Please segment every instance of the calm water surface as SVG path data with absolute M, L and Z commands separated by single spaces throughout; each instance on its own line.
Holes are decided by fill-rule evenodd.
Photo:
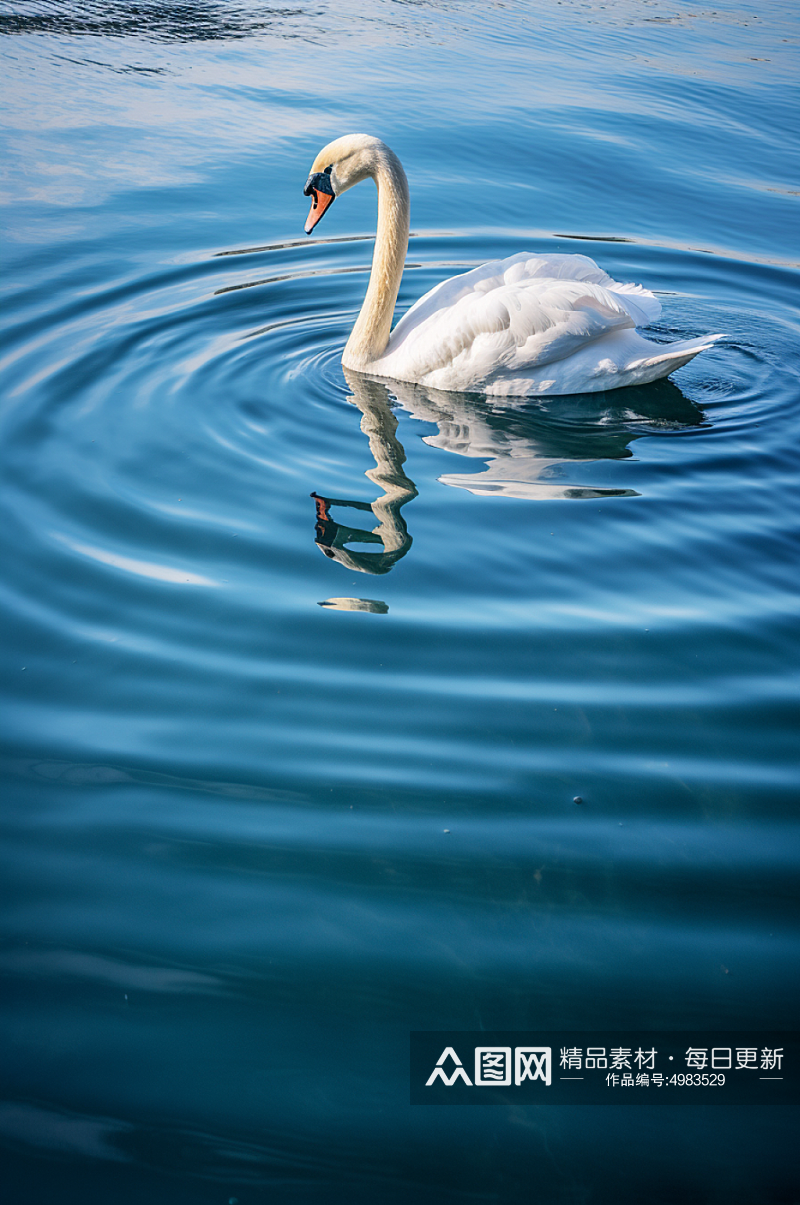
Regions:
M 415 1109 L 408 1105 L 409 1029 L 791 1028 L 797 1003 L 798 470 L 800 466 L 798 22 L 794 3 L 718 3 L 713 11 L 665 1 L 492 3 L 325 0 L 283 8 L 243 3 L 6 4 L 0 24 L 5 90 L 2 609 L 5 632 L 3 1026 L 7 1039 L 0 1123 L 13 1202 L 755 1202 L 796 1202 L 789 1109 Z M 523 249 L 587 253 L 615 276 L 656 289 L 665 307 L 654 340 L 725 331 L 727 339 L 663 383 L 613 393 L 506 403 L 344 378 L 339 356 L 367 285 L 375 190 L 356 189 L 304 240 L 306 171 L 326 140 L 354 129 L 378 134 L 397 150 L 411 179 L 413 235 L 398 310 L 453 272 Z

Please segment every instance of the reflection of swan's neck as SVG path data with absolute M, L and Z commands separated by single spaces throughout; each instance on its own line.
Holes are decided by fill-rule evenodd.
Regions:
M 372 503 L 372 511 L 380 523 L 373 533 L 379 536 L 386 552 L 395 552 L 407 546 L 410 541 L 405 523 L 400 514 L 401 507 L 417 496 L 416 488 L 406 475 L 402 467 L 406 459 L 404 449 L 396 436 L 397 420 L 388 407 L 380 409 L 374 405 L 367 407 L 356 397 L 363 414 L 361 429 L 369 437 L 370 449 L 376 461 L 376 468 L 368 470 L 365 475 L 375 484 L 384 490 L 384 494 Z
M 398 158 L 386 147 L 382 147 L 371 166 L 378 192 L 378 214 L 376 238 L 371 272 L 366 297 L 343 354 L 343 366 L 363 370 L 382 355 L 388 342 L 408 244 L 410 208 L 407 178 Z

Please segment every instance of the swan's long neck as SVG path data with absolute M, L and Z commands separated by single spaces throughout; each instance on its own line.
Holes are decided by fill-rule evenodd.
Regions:
M 399 160 L 387 147 L 383 147 L 380 154 L 375 156 L 374 168 L 370 172 L 376 182 L 378 194 L 378 219 L 371 273 L 365 299 L 344 351 L 342 363 L 347 368 L 364 370 L 382 355 L 389 340 L 395 304 L 402 276 L 408 244 L 410 208 L 407 178 Z

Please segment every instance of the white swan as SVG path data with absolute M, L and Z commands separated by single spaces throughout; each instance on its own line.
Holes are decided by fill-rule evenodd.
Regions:
M 657 345 L 638 334 L 634 327 L 654 321 L 662 311 L 658 300 L 642 286 L 618 283 L 584 255 L 536 255 L 528 251 L 492 262 L 445 281 L 423 295 L 391 331 L 391 324 L 408 245 L 410 208 L 407 178 L 398 157 L 378 138 L 356 133 L 332 141 L 316 156 L 304 192 L 313 199 L 305 231 L 310 234 L 336 196 L 370 176 L 378 189 L 378 222 L 372 268 L 365 300 L 341 358 L 344 366 L 374 376 L 423 384 L 437 389 L 514 396 L 571 394 L 645 383 L 670 374 L 722 336 L 716 335 Z

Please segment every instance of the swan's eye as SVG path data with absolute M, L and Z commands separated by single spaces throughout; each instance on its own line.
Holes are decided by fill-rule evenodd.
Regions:
M 330 175 L 332 171 L 332 164 L 324 169 L 324 173 L 328 175 Z

